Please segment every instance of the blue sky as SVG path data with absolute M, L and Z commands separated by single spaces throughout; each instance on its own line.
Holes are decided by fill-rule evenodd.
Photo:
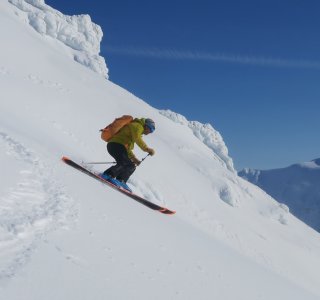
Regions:
M 47 0 L 46 3 L 66 14 L 89 14 L 94 22 L 102 26 L 104 37 L 101 47 L 101 55 L 105 57 L 109 70 L 110 80 L 118 84 L 159 109 L 170 109 L 182 114 L 189 119 L 211 124 L 222 134 L 237 169 L 248 167 L 264 169 L 284 167 L 293 163 L 305 161 L 320 157 L 319 119 L 320 105 L 320 2 L 316 0 L 222 1 L 174 1 L 122 1 L 80 0 L 76 2 L 57 0 Z

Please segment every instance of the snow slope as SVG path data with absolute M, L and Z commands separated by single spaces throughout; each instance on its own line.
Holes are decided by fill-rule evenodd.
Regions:
M 44 0 L 10 0 L 8 1 L 18 9 L 15 9 L 15 13 L 20 19 L 29 24 L 39 33 L 45 37 L 46 36 L 56 39 L 67 46 L 65 49 L 69 56 L 73 58 L 76 61 L 88 67 L 105 77 L 108 78 L 108 70 L 103 57 L 99 56 L 100 49 L 100 45 L 103 35 L 101 27 L 93 23 L 89 15 L 69 16 L 65 16 L 60 12 L 45 4 Z
M 319 184 L 320 180 L 320 159 L 316 159 L 309 162 L 295 164 L 285 168 L 269 170 L 263 170 L 245 169 L 238 173 L 239 175 L 244 178 L 260 187 L 277 200 L 284 203 L 290 207 L 290 211 L 297 217 L 316 230 L 320 232 L 320 188 Z
M 221 148 L 222 140 L 216 139 L 217 145 L 210 145 L 195 135 L 188 124 L 174 122 L 140 99 L 82 65 L 70 60 L 68 47 L 55 38 L 41 34 L 17 15 L 17 7 L 6 1 L 0 1 L 0 36 L 3 45 L 0 49 L 0 160 L 2 168 L 0 186 L 0 299 L 12 300 L 95 299 L 281 299 L 320 299 L 320 280 L 318 274 L 320 266 L 320 235 L 291 215 L 286 206 L 277 202 L 260 189 L 238 177 L 227 162 L 231 162 L 225 151 L 212 151 Z M 136 193 L 178 211 L 175 216 L 167 216 L 153 211 L 65 165 L 59 160 L 64 154 L 78 161 L 112 160 L 106 153 L 105 144 L 100 140 L 98 130 L 121 114 L 153 118 L 158 126 L 156 132 L 144 138 L 148 145 L 156 149 L 156 155 L 145 160 L 132 177 L 129 183 Z M 145 154 L 135 148 L 138 158 Z M 96 165 L 95 170 L 103 170 L 104 165 Z M 19 1 L 29 3 L 37 1 Z

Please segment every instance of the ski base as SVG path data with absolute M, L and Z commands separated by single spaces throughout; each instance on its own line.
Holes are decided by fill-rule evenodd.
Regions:
M 145 206 L 153 210 L 155 210 L 161 212 L 161 213 L 171 215 L 176 213 L 176 212 L 167 208 L 163 207 L 162 207 L 147 200 L 141 197 L 122 188 L 117 186 L 102 178 L 98 175 L 94 173 L 70 159 L 66 156 L 62 157 L 62 161 L 66 163 L 68 165 L 80 171 L 110 187 L 122 193 Z

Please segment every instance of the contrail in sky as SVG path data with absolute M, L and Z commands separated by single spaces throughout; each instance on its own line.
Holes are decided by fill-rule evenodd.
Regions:
M 242 64 L 246 65 L 265 66 L 297 68 L 320 69 L 320 61 L 287 59 L 270 57 L 237 55 L 231 54 L 216 53 L 192 51 L 187 51 L 172 49 L 166 49 L 152 48 L 148 49 L 144 48 L 126 47 L 106 46 L 105 50 L 111 54 L 131 56 L 155 58 L 157 59 L 180 60 L 206 61 L 209 62 L 220 62 Z

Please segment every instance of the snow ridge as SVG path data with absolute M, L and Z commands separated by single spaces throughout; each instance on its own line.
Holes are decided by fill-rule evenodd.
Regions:
M 104 77 L 108 78 L 108 70 L 104 58 L 99 56 L 100 50 L 100 45 L 103 35 L 102 28 L 98 25 L 93 23 L 89 15 L 67 16 L 45 4 L 44 0 L 7 0 L 12 4 L 19 9 L 16 13 L 17 15 L 28 23 L 39 33 L 60 41 L 68 47 L 74 60 L 100 74 Z
M 239 172 L 238 175 L 248 181 L 252 183 L 257 185 L 257 184 L 259 181 L 259 177 L 261 173 L 261 171 L 259 170 L 249 168 L 245 168 Z
M 213 128 L 210 123 L 204 124 L 197 121 L 189 121 L 183 116 L 170 110 L 160 110 L 159 113 L 176 123 L 189 127 L 197 138 L 213 151 L 221 161 L 230 171 L 235 172 L 232 158 L 229 157 L 227 148 L 220 133 Z

